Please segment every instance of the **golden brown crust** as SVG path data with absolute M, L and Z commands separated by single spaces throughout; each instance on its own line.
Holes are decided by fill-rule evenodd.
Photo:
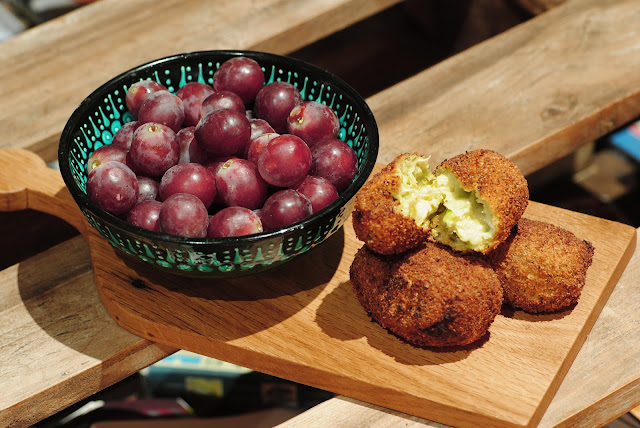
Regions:
M 350 278 L 353 289 L 359 301 L 365 309 L 369 312 L 369 308 L 378 308 L 383 306 L 386 292 L 386 287 L 390 277 L 396 269 L 401 257 L 392 255 L 384 256 L 374 252 L 365 245 L 358 250 L 350 267 Z
M 485 260 L 475 255 L 463 255 L 439 244 L 427 243 L 401 256 L 385 256 L 374 253 L 364 246 L 358 251 L 351 267 L 350 276 L 353 289 L 360 303 L 377 323 L 413 345 L 430 347 L 459 346 L 472 343 L 483 337 L 500 310 L 502 302 L 502 289 L 495 273 Z
M 396 212 L 396 207 L 400 203 L 392 196 L 392 192 L 397 192 L 400 185 L 400 178 L 396 167 L 408 154 L 403 154 L 398 157 L 370 179 L 357 194 L 352 219 L 354 230 L 357 238 L 364 242 L 371 250 L 381 254 L 397 254 L 407 251 L 427 239 L 428 231 L 418 226 L 413 219 Z
M 549 223 L 522 218 L 506 242 L 488 255 L 488 260 L 496 272 L 503 286 L 505 301 L 514 307 L 530 313 L 542 313 L 559 311 L 570 306 L 578 301 L 585 283 L 587 271 L 592 262 L 594 251 L 592 244 L 577 237 L 571 232 Z
M 496 235 L 489 246 L 476 250 L 486 254 L 506 240 L 511 231 L 523 214 L 528 204 L 529 196 L 528 184 L 526 178 L 512 161 L 495 151 L 483 149 L 477 149 L 453 157 L 442 162 L 435 170 L 435 174 L 447 171 L 455 175 L 463 189 L 467 191 L 473 191 L 477 190 L 479 198 L 483 199 L 493 210 L 496 220 Z

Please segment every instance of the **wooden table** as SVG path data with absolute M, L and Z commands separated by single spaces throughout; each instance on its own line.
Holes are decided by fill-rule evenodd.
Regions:
M 378 120 L 381 139 L 380 162 L 387 162 L 402 151 L 430 153 L 434 162 L 474 147 L 492 148 L 512 158 L 525 174 L 532 173 L 640 115 L 640 56 L 636 55 L 640 36 L 640 0 L 573 0 L 446 60 L 366 99 Z M 310 0 L 249 2 L 240 0 L 196 1 L 102 0 L 27 32 L 0 45 L 0 148 L 26 148 L 49 160 L 55 159 L 58 137 L 71 111 L 89 92 L 116 73 L 153 58 L 179 52 L 223 48 L 256 49 L 286 54 L 399 2 L 397 1 L 337 0 L 314 2 Z M 3 345 L 0 355 L 0 383 L 9 394 L 0 394 L 0 426 L 28 426 L 100 390 L 175 352 L 175 348 L 141 339 L 117 326 L 105 311 L 96 293 L 87 243 L 79 236 L 0 272 L 0 335 Z M 640 334 L 636 328 L 640 315 L 636 294 L 640 257 L 635 254 L 539 424 L 543 426 L 600 426 L 640 404 Z M 345 397 L 334 398 L 288 422 L 285 426 L 395 426 L 400 422 L 417 426 L 440 426 L 435 423 L 400 414 Z M 162 36 L 167 28 L 156 24 L 166 18 L 172 34 L 170 40 Z

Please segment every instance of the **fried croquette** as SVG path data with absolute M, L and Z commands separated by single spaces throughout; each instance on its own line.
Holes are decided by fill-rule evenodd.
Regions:
M 414 153 L 400 155 L 367 183 L 357 195 L 353 215 L 353 223 L 356 236 L 372 250 L 381 254 L 398 254 L 408 250 L 427 240 L 440 242 L 458 251 L 487 253 L 504 241 L 523 213 L 528 203 L 529 194 L 526 180 L 517 167 L 509 160 L 495 151 L 480 149 L 464 153 L 444 161 L 432 172 L 429 165 L 429 158 Z
M 503 301 L 501 285 L 495 273 L 480 255 L 458 253 L 440 244 L 428 242 L 400 256 L 381 255 L 372 251 L 365 245 L 357 252 L 350 270 L 351 283 L 357 299 L 373 320 L 391 332 L 414 346 L 427 347 L 460 346 L 472 343 L 483 337 L 499 312 Z
M 422 174 L 430 174 L 428 160 L 417 154 L 404 154 L 399 156 L 371 178 L 361 189 L 357 194 L 352 219 L 354 230 L 358 239 L 362 240 L 372 250 L 380 254 L 399 254 L 415 247 L 422 242 L 426 241 L 430 232 L 409 215 L 405 215 L 401 212 L 400 203 L 396 197 L 401 191 L 403 177 L 419 179 Z M 403 173 L 409 168 L 415 169 L 410 174 Z
M 486 257 L 496 272 L 502 284 L 505 302 L 514 307 L 533 314 L 555 312 L 570 306 L 578 301 L 585 283 L 587 271 L 592 263 L 594 248 L 590 242 L 578 238 L 571 232 L 549 223 L 522 218 L 507 240 Z
M 441 215 L 436 215 L 432 222 L 433 235 L 435 239 L 459 251 L 472 250 L 486 254 L 506 240 L 526 209 L 529 199 L 528 183 L 522 173 L 513 162 L 495 151 L 479 149 L 461 154 L 442 162 L 434 171 L 439 180 L 446 181 L 445 199 L 442 204 L 447 208 Z

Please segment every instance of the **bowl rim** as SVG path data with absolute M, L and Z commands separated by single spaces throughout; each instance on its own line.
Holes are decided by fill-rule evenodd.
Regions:
M 374 115 L 366 101 L 353 87 L 331 72 L 297 58 L 266 52 L 251 50 L 200 50 L 171 55 L 149 61 L 128 69 L 105 82 L 92 91 L 71 114 L 64 127 L 59 141 L 58 152 L 58 161 L 61 174 L 68 190 L 80 208 L 89 211 L 99 217 L 103 217 L 110 223 L 122 230 L 130 232 L 152 242 L 160 242 L 177 245 L 203 246 L 236 245 L 240 244 L 247 245 L 304 229 L 310 224 L 322 219 L 330 212 L 338 211 L 350 201 L 367 180 L 375 167 L 379 149 L 379 131 Z M 203 238 L 185 237 L 152 231 L 133 225 L 118 217 L 105 211 L 87 197 L 86 193 L 80 189 L 72 175 L 68 157 L 68 150 L 71 143 L 73 130 L 76 129 L 92 99 L 97 97 L 106 87 L 111 86 L 130 75 L 164 63 L 205 56 L 218 55 L 227 57 L 240 56 L 248 56 L 254 59 L 262 57 L 288 61 L 297 70 L 323 74 L 331 86 L 335 86 L 354 100 L 364 112 L 363 122 L 369 126 L 369 152 L 359 170 L 357 178 L 353 181 L 340 193 L 339 197 L 328 206 L 306 218 L 280 229 L 242 236 L 215 238 Z

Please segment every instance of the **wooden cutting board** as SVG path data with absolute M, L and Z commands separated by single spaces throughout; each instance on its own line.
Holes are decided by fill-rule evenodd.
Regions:
M 279 269 L 258 276 L 231 280 L 202 281 L 169 276 L 119 256 L 114 249 L 94 232 L 89 235 L 97 287 L 106 309 L 122 327 L 144 338 L 210 356 L 284 378 L 443 423 L 459 426 L 533 426 L 539 421 L 631 256 L 635 247 L 636 230 L 632 227 L 590 216 L 532 202 L 526 212 L 526 217 L 552 222 L 592 242 L 596 250 L 581 299 L 573 309 L 552 315 L 530 315 L 505 308 L 491 327 L 489 336 L 482 343 L 460 349 L 434 350 L 417 349 L 399 340 L 371 321 L 352 293 L 348 272 L 351 261 L 361 243 L 356 239 L 350 222 L 339 232 L 316 249 Z
M 635 249 L 636 230 L 630 226 L 533 202 L 525 213 L 525 217 L 552 222 L 592 242 L 595 248 L 594 259 L 579 303 L 569 310 L 553 315 L 530 315 L 505 308 L 492 324 L 488 336 L 478 344 L 458 349 L 428 350 L 415 348 L 403 342 L 370 320 L 352 293 L 348 275 L 349 265 L 361 243 L 356 239 L 350 222 L 323 244 L 284 266 L 257 276 L 228 280 L 198 280 L 174 276 L 122 255 L 83 222 L 79 210 L 74 206 L 59 176 L 49 172 L 43 173 L 20 150 L 0 155 L 0 209 L 32 208 L 58 215 L 78 227 L 88 240 L 91 250 L 96 286 L 106 309 L 117 323 L 132 333 L 156 342 L 188 350 L 284 378 L 439 422 L 459 426 L 533 426 L 539 421 Z M 22 179 L 20 186 L 9 182 Z

